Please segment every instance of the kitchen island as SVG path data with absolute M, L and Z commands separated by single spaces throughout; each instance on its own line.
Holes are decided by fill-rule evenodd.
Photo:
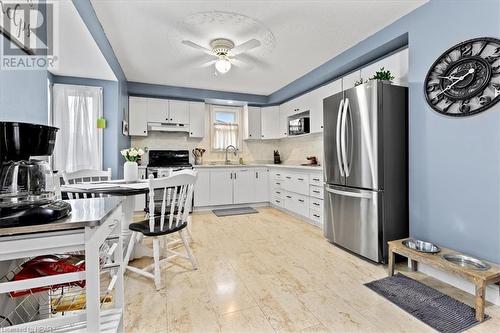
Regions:
M 61 331 L 81 331 L 98 332 L 104 328 L 116 332 L 123 330 L 123 255 L 120 224 L 122 199 L 117 197 L 68 200 L 73 209 L 70 216 L 51 223 L 17 227 L 0 228 L 0 260 L 3 264 L 7 263 L 9 267 L 0 280 L 0 294 L 2 305 L 0 324 L 1 331 L 32 331 L 49 330 L 54 332 Z M 13 279 L 23 268 L 22 264 L 35 257 L 65 254 L 85 256 L 85 269 L 71 272 L 23 279 Z M 55 311 L 57 305 L 79 299 L 80 306 L 69 302 L 67 311 Z M 20 309 L 30 309 L 29 313 L 19 314 Z M 15 292 L 22 292 L 23 296 L 15 297 Z

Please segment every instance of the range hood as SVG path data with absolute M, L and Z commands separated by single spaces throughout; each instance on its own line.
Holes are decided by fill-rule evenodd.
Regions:
M 154 122 L 150 122 L 149 121 L 148 126 L 149 131 L 153 131 L 172 132 L 189 132 L 189 126 L 186 124 L 161 123 Z

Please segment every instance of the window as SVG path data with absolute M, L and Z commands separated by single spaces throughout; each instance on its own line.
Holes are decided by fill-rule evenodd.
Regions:
M 239 123 L 241 108 L 235 108 L 216 106 L 212 106 L 212 120 L 213 124 L 212 129 L 212 150 L 217 151 L 223 151 L 228 145 L 232 145 L 239 149 L 240 129 Z
M 52 125 L 60 129 L 57 135 L 53 158 L 53 167 L 55 170 L 71 172 L 84 169 L 102 170 L 102 132 L 97 127 L 97 119 L 102 117 L 103 108 L 102 101 L 102 87 L 75 86 L 71 85 L 55 84 L 53 88 L 53 102 Z

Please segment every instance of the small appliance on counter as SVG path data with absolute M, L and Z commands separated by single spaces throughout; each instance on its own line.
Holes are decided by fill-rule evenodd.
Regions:
M 69 203 L 57 199 L 54 189 L 54 178 L 53 173 L 47 162 L 40 160 L 32 159 L 32 157 L 45 156 L 50 156 L 53 151 L 58 128 L 48 126 L 25 123 L 11 122 L 0 122 L 0 228 L 25 225 L 44 224 L 57 220 L 68 215 L 72 211 Z
M 310 162 L 302 164 L 304 166 L 318 166 L 318 164 L 317 157 L 315 156 L 310 156 L 305 158 Z
M 280 154 L 278 150 L 275 150 L 274 153 L 274 164 L 281 164 Z

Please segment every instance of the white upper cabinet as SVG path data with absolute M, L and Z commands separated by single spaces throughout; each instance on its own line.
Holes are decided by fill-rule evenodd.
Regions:
M 129 135 L 134 136 L 148 136 L 147 125 L 147 99 L 143 98 L 133 97 L 129 97 Z
M 244 139 L 261 139 L 261 107 L 249 107 L 244 110 L 244 118 L 245 124 Z
M 311 133 L 317 133 L 323 131 L 323 99 L 333 95 L 342 91 L 342 79 L 337 80 L 332 82 L 317 89 L 312 92 L 314 98 L 311 99 L 312 103 L 310 116 L 311 118 Z
M 265 107 L 261 108 L 261 138 L 265 140 L 268 139 L 278 139 L 280 136 L 280 128 L 279 123 L 280 119 L 279 114 L 279 106 L 272 106 L 270 107 Z
M 168 101 L 169 107 L 169 114 L 167 122 L 169 123 L 178 124 L 188 124 L 189 122 L 189 102 L 184 101 L 170 100 Z
M 168 122 L 169 116 L 169 109 L 168 100 L 160 99 L 153 99 L 147 98 L 147 109 L 148 107 L 147 116 L 147 121 L 150 122 L 160 123 L 164 123 Z
M 189 102 L 189 136 L 195 138 L 203 138 L 205 135 L 205 115 L 206 113 L 205 104 L 200 102 Z
M 382 67 L 386 70 L 389 70 L 395 78 L 394 77 L 393 83 L 397 85 L 408 86 L 408 48 L 405 49 L 377 61 L 361 69 L 361 75 L 364 80 L 368 79 L 374 75 L 376 71 L 380 70 Z
M 361 72 L 362 71 L 358 70 L 351 73 L 346 75 L 347 76 L 342 77 L 342 90 L 346 90 L 355 87 L 355 82 L 360 81 L 361 77 Z
M 279 138 L 283 138 L 288 136 L 288 117 L 292 112 L 288 107 L 287 109 L 287 104 L 290 105 L 288 101 L 287 103 L 280 105 L 279 110 Z

